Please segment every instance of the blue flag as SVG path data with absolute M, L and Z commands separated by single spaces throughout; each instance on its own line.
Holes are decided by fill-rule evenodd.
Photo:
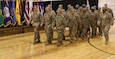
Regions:
M 24 3 L 25 2 L 21 1 L 21 7 L 22 5 L 21 10 L 21 22 L 23 25 L 25 21 L 24 20 L 24 12 L 25 8 Z
M 41 11 L 42 17 L 44 14 L 44 4 L 45 3 L 41 2 L 40 3 L 41 9 L 40 7 Z
M 3 5 L 4 7 L 3 7 L 3 15 L 4 15 L 4 27 L 6 27 L 12 24 L 12 21 L 10 16 L 10 10 L 9 10 L 10 7 L 9 7 L 9 3 L 8 0 L 5 1 L 6 3 Z M 3 0 L 3 3 L 4 3 L 4 0 Z M 4 5 L 5 5 L 5 6 Z
M 16 21 L 15 12 L 15 1 L 14 0 L 10 0 L 10 13 L 12 21 L 12 26 L 15 26 L 16 25 Z

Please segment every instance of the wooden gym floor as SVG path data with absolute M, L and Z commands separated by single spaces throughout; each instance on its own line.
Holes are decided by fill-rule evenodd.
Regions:
M 56 40 L 57 38 L 57 34 L 55 30 L 54 34 L 54 37 L 53 44 L 49 45 L 46 46 L 44 43 L 46 40 L 46 36 L 44 32 L 45 31 L 40 31 L 41 39 L 42 43 L 36 44 L 34 45 L 32 44 L 33 40 L 33 32 L 29 33 L 20 34 L 8 36 L 2 37 L 0 37 L 0 59 L 115 59 L 115 55 L 111 55 L 114 54 L 115 54 L 115 38 L 114 40 L 115 36 L 115 26 L 114 24 L 111 28 L 110 33 L 110 37 L 109 44 L 107 45 L 104 44 L 104 38 L 98 37 L 91 39 L 90 38 L 90 42 L 94 47 L 95 45 L 95 48 L 93 47 L 89 44 L 87 39 L 83 40 L 79 39 L 74 41 L 72 44 L 68 41 L 71 38 L 67 37 L 66 37 L 66 39 L 67 40 L 63 41 L 63 45 L 59 47 L 56 46 L 57 40 Z M 65 35 L 67 36 L 68 34 L 68 31 L 65 31 Z M 103 50 L 105 52 L 102 52 Z M 0 34 L 2 34 L 1 32 Z M 101 49 L 102 51 L 100 51 Z

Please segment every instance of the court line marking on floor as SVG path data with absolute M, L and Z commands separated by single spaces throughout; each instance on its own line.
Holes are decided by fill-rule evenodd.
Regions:
M 106 59 L 110 59 L 114 57 L 115 57 L 115 55 L 112 55 Z
M 89 45 L 98 50 L 108 54 L 113 55 L 115 56 L 115 54 L 113 53 L 108 52 L 98 48 L 92 44 L 91 45 L 90 38 L 88 38 L 88 41 Z

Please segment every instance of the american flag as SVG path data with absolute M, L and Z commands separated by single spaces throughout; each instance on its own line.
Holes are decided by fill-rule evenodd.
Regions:
M 24 18 L 27 25 L 29 25 L 29 19 L 30 21 L 29 12 L 29 6 L 28 8 L 29 5 L 27 1 L 25 1 L 25 7 Z
M 44 13 L 44 6 L 43 2 L 37 2 L 38 10 L 42 15 L 43 17 Z

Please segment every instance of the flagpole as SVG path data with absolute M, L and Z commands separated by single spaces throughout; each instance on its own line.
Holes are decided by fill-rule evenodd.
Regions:
M 52 4 L 52 0 L 50 1 L 51 7 L 51 11 L 53 6 Z

